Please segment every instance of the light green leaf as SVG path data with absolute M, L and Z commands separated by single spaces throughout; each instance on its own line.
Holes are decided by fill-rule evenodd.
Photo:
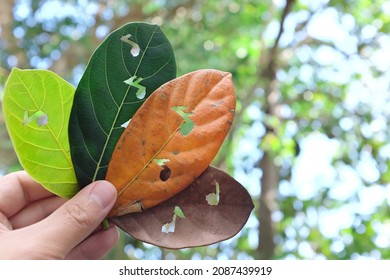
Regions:
M 6 125 L 20 162 L 24 169 L 37 181 L 50 191 L 62 197 L 72 197 L 79 189 L 70 155 L 68 136 L 68 122 L 75 89 L 70 84 L 54 73 L 46 70 L 21 70 L 14 67 L 6 83 L 3 103 Z

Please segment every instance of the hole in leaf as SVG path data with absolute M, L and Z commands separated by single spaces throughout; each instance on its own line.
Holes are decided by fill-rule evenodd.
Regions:
M 164 224 L 162 227 L 161 232 L 164 233 L 171 233 L 175 232 L 175 227 L 176 217 L 178 216 L 174 215 L 172 221 L 169 223 Z
M 129 124 L 131 120 L 131 119 L 121 125 L 121 127 L 126 128 L 127 128 L 127 127 Z
M 172 216 L 172 221 L 163 225 L 161 231 L 163 233 L 171 233 L 175 232 L 176 221 L 177 217 L 181 218 L 185 218 L 185 216 L 183 212 L 179 206 L 175 206 L 174 211 L 173 218 Z
M 220 196 L 220 187 L 218 182 L 215 182 L 216 186 L 216 191 L 215 193 L 211 193 L 207 195 L 206 196 L 207 203 L 212 206 L 217 206 L 219 204 Z
M 188 117 L 190 116 L 194 113 L 190 112 L 184 112 L 183 110 L 187 109 L 187 106 L 176 106 L 171 108 L 184 119 L 184 123 L 181 124 L 180 129 L 181 134 L 184 136 L 188 135 L 192 130 L 194 127 L 194 122 Z
M 164 181 L 164 182 L 168 180 L 171 176 L 172 172 L 169 167 L 168 167 L 165 165 L 163 165 L 163 170 L 161 170 L 160 175 L 160 180 Z
M 139 84 L 142 80 L 142 78 L 138 78 L 135 76 L 133 76 L 123 82 L 138 89 L 136 93 L 136 95 L 138 99 L 142 99 L 145 98 L 146 92 L 145 87 Z
M 179 206 L 175 206 L 174 213 L 176 215 L 180 218 L 185 218 L 185 216 L 182 210 Z
M 140 48 L 138 44 L 128 39 L 132 36 L 131 34 L 127 34 L 127 35 L 121 37 L 120 39 L 124 42 L 130 45 L 131 45 L 131 54 L 133 57 L 137 57 L 138 56 L 140 52 Z
M 25 111 L 23 121 L 23 125 L 27 125 L 28 124 L 35 120 L 38 126 L 43 126 L 47 124 L 48 122 L 48 118 L 47 114 L 40 110 L 29 116 L 27 111 Z
M 171 161 L 168 159 L 154 159 L 154 162 L 160 166 L 162 166 L 162 168 L 165 164 L 166 163 Z

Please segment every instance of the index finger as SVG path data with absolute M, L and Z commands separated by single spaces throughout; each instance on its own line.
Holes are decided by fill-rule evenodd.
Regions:
M 0 178 L 0 211 L 7 217 L 11 217 L 19 211 L 24 207 L 30 203 L 48 197 L 55 195 L 44 188 L 38 183 L 31 178 L 25 171 L 18 171 L 6 175 Z

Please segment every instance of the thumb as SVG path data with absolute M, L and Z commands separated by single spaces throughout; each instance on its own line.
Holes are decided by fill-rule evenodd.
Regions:
M 115 203 L 117 193 L 115 188 L 109 181 L 96 181 L 84 188 L 47 218 L 38 224 L 44 229 L 40 231 L 40 238 L 43 242 L 42 247 L 47 249 L 46 253 L 54 254 L 53 257 L 64 257 L 76 246 L 92 233 L 104 219 Z

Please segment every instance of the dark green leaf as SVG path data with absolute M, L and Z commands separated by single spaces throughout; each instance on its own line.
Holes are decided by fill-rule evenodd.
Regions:
M 122 125 L 131 119 L 135 112 L 152 92 L 163 84 L 176 77 L 176 65 L 172 48 L 168 40 L 161 30 L 159 26 L 142 23 L 129 23 L 110 34 L 94 53 L 76 90 L 70 119 L 69 134 L 72 158 L 79 184 L 83 187 L 95 180 L 104 179 L 113 150 L 124 129 Z

